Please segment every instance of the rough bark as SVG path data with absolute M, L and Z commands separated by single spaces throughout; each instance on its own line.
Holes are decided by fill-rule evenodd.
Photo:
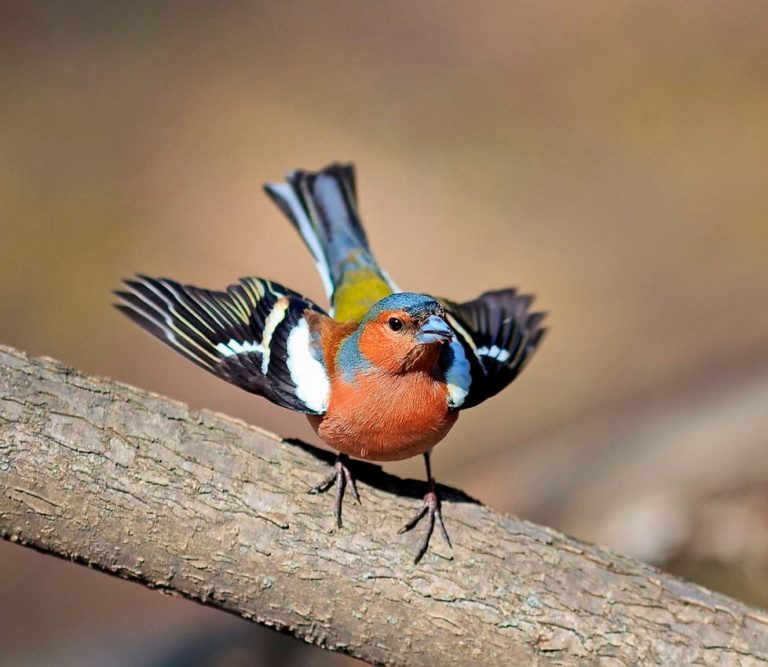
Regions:
M 476 487 L 492 490 L 487 495 L 499 506 L 512 509 L 543 523 L 568 527 L 579 535 L 645 561 L 663 563 L 683 552 L 698 530 L 698 514 L 718 496 L 751 495 L 755 488 L 768 486 L 768 458 L 765 454 L 768 429 L 768 356 L 752 353 L 726 367 L 714 367 L 625 402 L 618 401 L 509 449 L 476 458 L 470 473 Z M 737 552 L 733 531 L 729 529 L 723 551 Z M 767 531 L 750 529 L 754 540 L 765 536 Z M 515 479 L 506 485 L 511 470 Z M 548 483 L 537 483 L 546 474 Z M 749 521 L 740 521 L 746 531 Z
M 731 599 L 666 575 L 651 567 L 483 507 L 455 490 L 443 489 L 445 514 L 454 542 L 453 559 L 436 534 L 433 549 L 417 567 L 411 562 L 419 534 L 397 535 L 397 530 L 418 504 L 424 485 L 397 479 L 368 464 L 356 465 L 363 506 L 346 503 L 343 530 L 332 531 L 331 498 L 305 493 L 326 471 L 327 455 L 309 446 L 292 444 L 243 423 L 108 380 L 85 376 L 49 359 L 31 359 L 11 349 L 0 347 L 0 533 L 4 538 L 241 615 L 323 647 L 385 665 L 522 665 L 551 664 L 648 665 L 747 665 L 768 663 L 768 615 Z

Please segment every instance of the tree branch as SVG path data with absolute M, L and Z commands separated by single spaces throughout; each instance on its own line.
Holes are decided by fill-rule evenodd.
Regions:
M 9 348 L 0 347 L 0 535 L 10 540 L 235 613 L 323 647 L 385 665 L 488 664 L 713 665 L 768 664 L 768 615 L 731 599 L 678 580 L 651 567 L 574 540 L 550 530 L 491 511 L 456 491 L 444 489 L 444 511 L 454 542 L 454 560 L 440 543 L 417 567 L 411 561 L 418 534 L 398 536 L 397 531 L 423 493 L 423 484 L 400 480 L 367 463 L 356 465 L 363 506 L 346 503 L 343 530 L 334 532 L 330 498 L 305 493 L 325 472 L 326 453 L 306 445 L 293 445 L 243 423 L 108 380 L 85 376 L 49 359 L 31 359 Z

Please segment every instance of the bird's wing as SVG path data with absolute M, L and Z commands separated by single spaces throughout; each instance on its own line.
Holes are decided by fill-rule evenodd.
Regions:
M 546 314 L 542 312 L 528 312 L 534 297 L 518 294 L 514 288 L 483 293 L 475 300 L 459 304 L 445 299 L 439 299 L 446 309 L 447 320 L 456 333 L 456 340 L 448 353 L 447 372 L 453 407 L 460 409 L 472 407 L 493 396 L 513 381 L 533 355 L 547 330 L 541 326 Z
M 258 278 L 244 278 L 224 291 L 212 291 L 178 283 L 169 279 L 138 276 L 133 280 L 124 281 L 125 290 L 114 293 L 122 300 L 116 307 L 146 330 L 204 369 L 248 391 L 260 395 L 281 406 L 304 413 L 323 414 L 327 408 L 329 388 L 328 374 L 324 366 L 320 341 L 307 316 L 313 311 L 325 317 L 325 312 L 308 299 L 276 283 Z

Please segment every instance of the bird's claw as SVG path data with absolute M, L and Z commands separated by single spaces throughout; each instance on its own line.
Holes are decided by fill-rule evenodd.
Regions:
M 448 546 L 452 548 L 451 542 L 443 521 L 440 508 L 440 500 L 435 490 L 431 490 L 424 496 L 422 505 L 412 519 L 398 531 L 400 535 L 411 530 L 426 516 L 428 521 L 427 528 L 418 550 L 413 564 L 417 564 L 426 553 L 436 522 L 439 527 L 444 538 Z
M 342 528 L 342 508 L 344 493 L 347 486 L 349 487 L 353 497 L 361 505 L 361 500 L 353 477 L 347 465 L 347 457 L 343 455 L 338 455 L 331 472 L 321 483 L 311 488 L 308 493 L 315 494 L 319 494 L 328 491 L 331 487 L 335 485 L 335 515 L 338 528 Z

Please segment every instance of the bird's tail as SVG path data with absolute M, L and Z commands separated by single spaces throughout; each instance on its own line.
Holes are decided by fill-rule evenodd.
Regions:
M 385 272 L 379 267 L 371 252 L 366 234 L 362 226 L 357 208 L 354 165 L 334 163 L 317 172 L 298 170 L 289 173 L 284 183 L 267 183 L 264 189 L 296 228 L 314 257 L 337 320 L 352 320 L 362 316 L 372 304 L 397 289 Z

